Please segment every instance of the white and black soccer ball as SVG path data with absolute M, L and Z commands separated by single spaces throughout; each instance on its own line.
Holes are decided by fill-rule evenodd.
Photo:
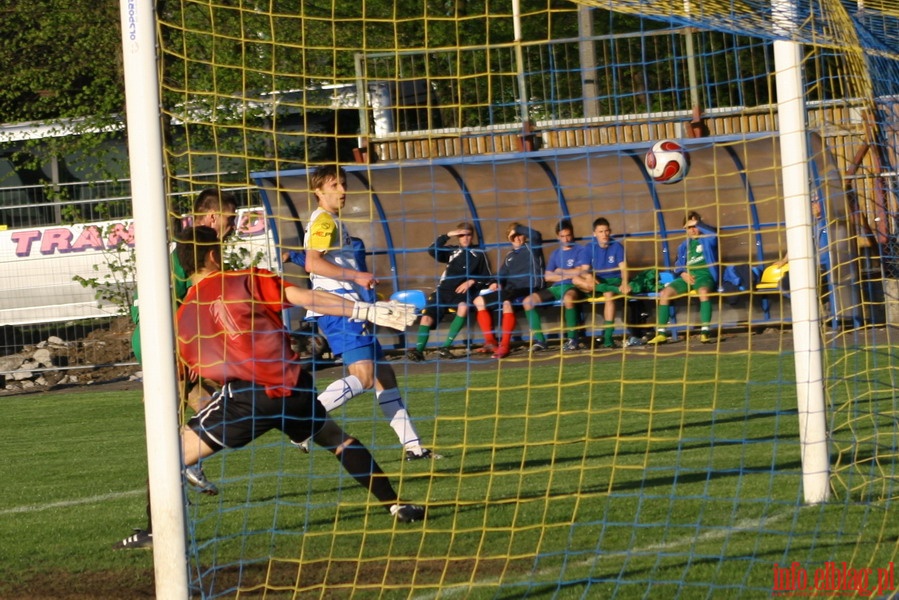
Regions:
M 655 143 L 644 156 L 644 163 L 647 171 L 654 181 L 659 183 L 670 184 L 680 181 L 687 175 L 690 165 L 689 153 L 679 144 L 671 140 L 663 140 Z

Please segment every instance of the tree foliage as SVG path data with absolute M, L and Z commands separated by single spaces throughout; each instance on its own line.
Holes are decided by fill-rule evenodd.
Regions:
M 334 158 L 334 140 L 350 140 L 359 134 L 358 114 L 350 108 L 336 117 L 331 95 L 312 92 L 328 85 L 354 85 L 358 78 L 356 57 L 384 54 L 387 71 L 373 75 L 387 81 L 428 80 L 430 86 L 444 85 L 439 104 L 445 107 L 442 126 L 483 126 L 515 119 L 517 112 L 512 56 L 508 45 L 514 40 L 511 3 L 485 0 L 334 0 L 249 0 L 231 3 L 176 2 L 169 0 L 159 8 L 163 43 L 163 105 L 171 110 L 172 121 L 191 123 L 184 129 L 194 148 L 214 143 L 220 155 L 256 157 L 245 165 L 245 170 Z M 522 26 L 524 40 L 546 40 L 555 35 L 577 36 L 576 5 L 570 2 L 522 1 Z M 202 169 L 197 162 L 219 159 L 195 153 L 173 152 L 193 170 Z M 490 51 L 486 45 L 507 45 L 503 51 Z M 170 148 L 180 141 L 173 135 Z M 473 107 L 464 114 L 459 108 Z
M 26 2 L 6 2 L 0 12 L 0 70 L 3 74 L 3 84 L 0 88 L 0 114 L 6 123 L 66 118 L 108 116 L 122 112 L 124 98 L 123 87 L 118 3 L 92 0 L 33 0 Z
M 335 111 L 333 96 L 320 90 L 329 85 L 356 85 L 358 56 L 366 56 L 366 78 L 389 82 L 426 81 L 440 109 L 439 122 L 423 124 L 432 127 L 477 127 L 514 122 L 521 119 L 511 2 L 488 0 L 238 0 L 219 1 L 157 0 L 161 55 L 162 92 L 170 172 L 244 172 L 337 157 L 341 140 L 352 144 L 361 129 L 354 104 Z M 1 8 L 0 31 L 5 41 L 0 50 L 5 85 L 0 90 L 0 113 L 7 122 L 86 117 L 86 131 L 121 118 L 124 99 L 118 2 L 35 0 Z M 581 72 L 576 68 L 577 4 L 563 0 L 521 0 L 522 41 L 527 44 L 551 39 L 570 41 L 525 49 L 530 118 L 576 118 L 580 116 Z M 616 42 L 615 57 L 626 56 L 621 68 L 600 55 L 603 112 L 672 110 L 684 103 L 680 95 L 651 93 L 657 89 L 681 89 L 669 63 L 679 49 L 633 37 Z M 646 30 L 667 25 L 597 9 L 594 18 L 596 34 Z M 47 145 L 53 153 L 66 152 L 67 139 Z M 90 137 L 76 141 L 83 146 L 98 142 Z
M 0 88 L 0 118 L 5 123 L 42 122 L 52 134 L 54 127 L 83 135 L 49 135 L 45 138 L 17 144 L 7 144 L 0 148 L 0 158 L 6 158 L 25 185 L 47 183 L 48 165 L 52 157 L 100 157 L 83 161 L 82 170 L 95 179 L 115 179 L 123 170 L 117 162 L 102 159 L 109 153 L 108 140 L 120 123 L 124 105 L 124 95 L 118 3 L 87 0 L 34 0 L 27 2 L 5 2 L 0 10 L 0 69 L 3 74 L 3 84 Z M 45 200 L 67 200 L 67 190 L 48 187 L 43 192 Z M 66 165 L 60 160 L 61 181 L 68 181 Z

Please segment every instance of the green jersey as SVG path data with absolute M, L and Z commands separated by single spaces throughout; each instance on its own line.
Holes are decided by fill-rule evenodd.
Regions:
M 688 271 L 692 272 L 698 269 L 707 269 L 708 267 L 705 257 L 703 246 L 700 240 L 696 239 L 690 239 L 688 243 L 686 258 L 686 267 Z
M 172 271 L 174 278 L 174 295 L 177 307 L 185 296 L 191 284 L 190 280 L 175 253 L 170 254 Z M 131 308 L 131 316 L 132 320 L 136 325 L 131 338 L 133 352 L 138 362 L 142 363 L 142 357 L 140 341 L 140 319 L 137 295 L 135 292 L 134 303 Z

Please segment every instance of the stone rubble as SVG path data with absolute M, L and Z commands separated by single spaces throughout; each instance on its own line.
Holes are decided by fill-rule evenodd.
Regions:
M 50 336 L 39 342 L 27 345 L 14 354 L 0 357 L 0 396 L 24 392 L 47 390 L 60 386 L 81 385 L 127 379 L 134 380 L 139 369 L 131 350 L 130 332 L 126 327 L 120 326 L 92 332 L 81 340 L 67 341 L 55 336 Z

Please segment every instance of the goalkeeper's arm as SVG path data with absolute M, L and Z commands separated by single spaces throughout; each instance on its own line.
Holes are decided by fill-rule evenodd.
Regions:
M 335 294 L 318 290 L 311 290 L 294 286 L 285 286 L 285 292 L 287 301 L 296 306 L 300 306 L 321 314 L 336 316 L 341 316 L 369 321 L 376 324 L 399 330 L 403 330 L 414 322 L 416 318 L 416 310 L 414 306 L 393 301 L 386 302 L 382 301 L 373 303 L 351 301 Z

